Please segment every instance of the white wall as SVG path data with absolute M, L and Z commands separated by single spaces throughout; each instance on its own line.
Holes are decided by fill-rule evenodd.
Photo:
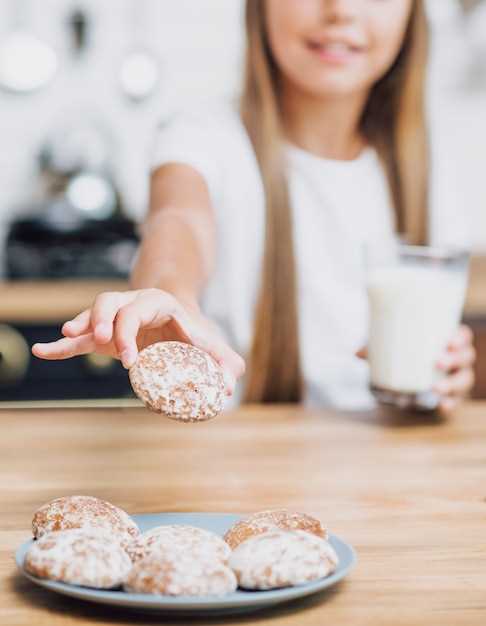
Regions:
M 146 166 L 151 137 L 156 123 L 183 102 L 232 93 L 237 89 L 243 36 L 241 24 L 242 0 L 27 0 L 30 7 L 30 26 L 41 37 L 53 43 L 61 55 L 62 65 L 54 83 L 34 96 L 13 96 L 0 92 L 0 221 L 6 222 L 13 206 L 30 195 L 35 175 L 34 156 L 46 135 L 64 119 L 72 117 L 76 113 L 97 113 L 113 132 L 117 142 L 113 157 L 120 185 L 125 195 L 129 211 L 137 217 L 144 213 L 147 187 Z M 454 163 L 458 181 L 463 191 L 464 209 L 472 216 L 475 248 L 486 250 L 486 85 L 467 91 L 457 86 L 471 52 L 464 43 L 462 28 L 457 26 L 456 0 L 429 0 L 435 23 L 431 89 L 432 93 L 432 115 L 441 121 L 442 142 Z M 132 42 L 130 23 L 134 1 L 147 9 L 147 42 L 161 58 L 161 81 L 157 94 L 151 100 L 140 105 L 129 104 L 121 95 L 116 78 L 121 58 Z M 67 53 L 68 38 L 63 23 L 69 10 L 79 4 L 87 8 L 93 17 L 92 47 L 84 60 L 74 65 Z M 0 38 L 8 31 L 9 7 L 20 0 L 0 0 Z
M 432 137 L 434 150 L 444 167 L 442 176 L 433 182 L 441 190 L 435 195 L 443 197 L 449 188 L 457 197 L 459 208 L 469 218 L 472 248 L 481 253 L 486 253 L 486 0 L 481 0 L 475 11 L 466 16 L 462 13 L 457 0 L 428 0 L 429 13 L 432 24 L 432 38 L 430 72 L 430 96 L 429 103 L 432 126 L 436 132 Z
M 127 199 L 128 208 L 134 215 L 140 215 L 145 207 L 147 155 L 155 124 L 183 102 L 220 94 L 233 93 L 238 83 L 238 66 L 242 44 L 241 13 L 241 0 L 134 0 L 140 6 L 146 6 L 146 42 L 160 56 L 161 80 L 157 93 L 149 101 L 135 105 L 124 98 L 119 89 L 117 74 L 122 56 L 134 45 L 130 21 L 133 14 L 133 0 L 30 0 L 30 25 L 39 37 L 53 43 L 62 56 L 62 65 L 53 83 L 33 96 L 14 96 L 0 92 L 0 219 L 5 220 L 11 213 L 11 207 L 30 193 L 35 169 L 34 156 L 46 135 L 63 121 L 79 114 L 96 114 L 106 123 L 116 138 L 119 148 L 113 156 L 118 174 L 118 180 Z M 93 18 L 92 47 L 82 62 L 73 63 L 68 54 L 68 36 L 63 24 L 70 9 L 77 5 L 86 6 Z M 6 33 L 9 19 L 9 0 L 0 0 L 0 38 Z

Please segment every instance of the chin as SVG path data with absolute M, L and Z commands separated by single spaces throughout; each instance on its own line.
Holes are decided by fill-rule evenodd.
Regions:
M 355 71 L 351 72 L 342 71 L 313 72 L 302 72 L 300 75 L 292 77 L 295 86 L 301 91 L 307 94 L 317 97 L 337 97 L 350 96 L 369 91 L 372 86 L 373 80 L 363 80 L 364 73 Z
M 336 78 L 313 82 L 311 83 L 307 81 L 303 84 L 300 85 L 301 90 L 310 95 L 317 98 L 342 97 L 348 97 L 355 96 L 369 90 L 369 86 L 360 82 Z

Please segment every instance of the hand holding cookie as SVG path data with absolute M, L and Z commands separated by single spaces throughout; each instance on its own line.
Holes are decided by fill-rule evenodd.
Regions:
M 243 375 L 245 367 L 243 359 L 227 345 L 212 322 L 206 318 L 194 307 L 185 307 L 170 293 L 157 289 L 142 289 L 124 292 L 109 292 L 101 294 L 96 298 L 92 306 L 64 324 L 62 331 L 64 337 L 54 342 L 35 344 L 32 349 L 33 354 L 40 358 L 52 360 L 69 358 L 94 352 L 106 354 L 121 360 L 124 367 L 128 369 L 133 366 L 137 358 L 138 351 L 157 342 L 166 341 L 177 341 L 194 345 L 210 355 L 222 369 L 224 377 L 226 394 L 232 395 L 236 379 Z

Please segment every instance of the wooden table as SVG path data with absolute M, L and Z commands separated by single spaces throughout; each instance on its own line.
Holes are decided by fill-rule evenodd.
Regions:
M 293 408 L 247 408 L 205 424 L 189 425 L 173 423 L 141 409 L 101 409 L 0 412 L 0 623 L 10 626 L 50 626 L 77 624 L 188 624 L 106 608 L 57 596 L 32 585 L 17 573 L 13 559 L 14 548 L 28 537 L 32 512 L 41 504 L 59 495 L 83 493 L 105 498 L 133 512 L 214 511 L 245 512 L 283 505 L 319 515 L 333 531 L 355 545 L 360 563 L 348 578 L 332 591 L 270 611 L 232 619 L 211 619 L 194 623 L 323 626 L 399 625 L 477 626 L 486 624 L 486 402 L 465 405 L 456 416 L 444 422 L 412 416 L 393 416 L 385 413 L 351 414 L 328 411 L 315 413 Z

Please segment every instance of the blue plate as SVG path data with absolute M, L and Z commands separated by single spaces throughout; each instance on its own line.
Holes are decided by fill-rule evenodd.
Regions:
M 68 596 L 96 603 L 145 611 L 154 611 L 176 615 L 186 614 L 203 615 L 227 614 L 258 610 L 314 594 L 334 585 L 348 574 L 356 562 L 356 556 L 352 547 L 334 535 L 330 535 L 330 542 L 339 557 L 339 564 L 337 569 L 332 575 L 320 580 L 294 587 L 265 591 L 238 591 L 222 596 L 211 596 L 197 597 L 181 596 L 177 597 L 129 593 L 119 590 L 100 590 L 37 578 L 26 572 L 23 566 L 25 555 L 33 541 L 27 541 L 19 547 L 16 553 L 16 562 L 22 573 L 34 583 L 52 591 Z M 185 524 L 203 528 L 222 536 L 241 516 L 231 514 L 207 513 L 161 513 L 159 514 L 141 514 L 132 516 L 142 531 L 164 524 Z

